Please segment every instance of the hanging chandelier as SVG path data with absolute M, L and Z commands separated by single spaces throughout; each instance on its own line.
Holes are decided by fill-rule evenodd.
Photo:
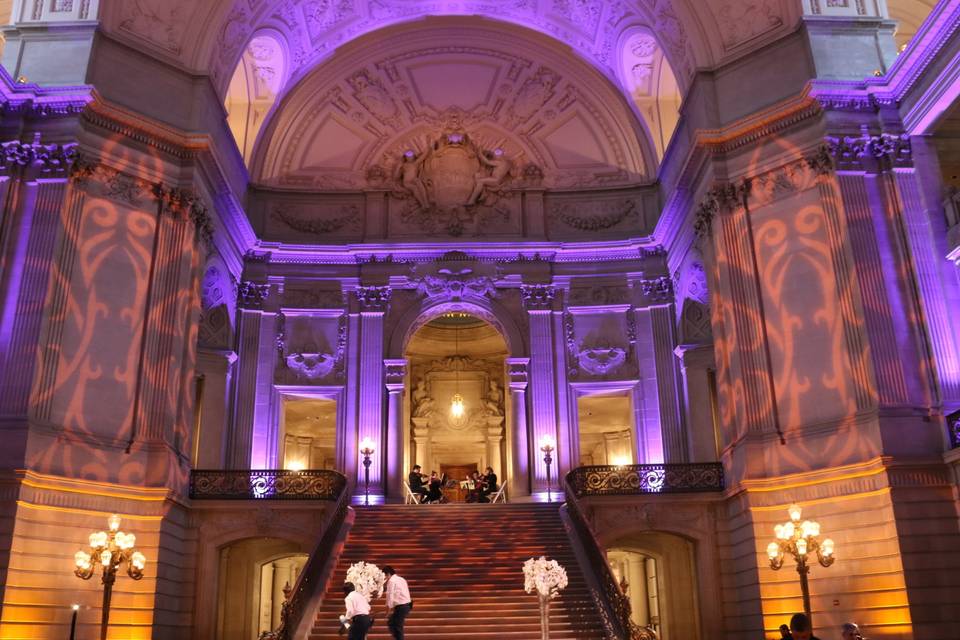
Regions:
M 455 361 L 454 365 L 455 375 L 455 392 L 451 399 L 451 409 L 450 407 L 451 416 L 456 420 L 461 419 L 464 415 L 465 411 L 464 400 L 459 391 L 459 363 Z M 455 358 L 459 360 L 459 326 L 455 324 Z

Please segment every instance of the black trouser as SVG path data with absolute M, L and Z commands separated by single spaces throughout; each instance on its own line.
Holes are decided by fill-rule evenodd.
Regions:
M 413 607 L 409 602 L 408 604 L 398 605 L 394 607 L 393 611 L 390 615 L 387 622 L 388 627 L 392 635 L 395 640 L 404 640 L 404 628 L 405 620 Z
M 369 631 L 373 621 L 371 616 L 367 615 L 357 615 L 352 618 L 348 636 L 348 640 L 365 640 Z

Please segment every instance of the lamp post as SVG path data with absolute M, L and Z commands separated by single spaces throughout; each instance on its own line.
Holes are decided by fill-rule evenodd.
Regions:
M 365 496 L 364 505 L 369 506 L 369 472 L 372 461 L 371 462 L 371 457 L 375 452 L 375 446 L 373 442 L 369 437 L 364 437 L 360 444 L 360 453 L 364 456 L 363 463 L 365 474 Z
M 546 467 L 546 476 L 547 484 L 548 502 L 552 502 L 551 485 L 551 479 L 550 468 L 553 460 L 551 455 L 556 447 L 556 443 L 553 437 L 545 435 L 540 438 L 540 449 L 544 454 L 544 460 Z
M 87 581 L 96 573 L 98 563 L 102 568 L 103 599 L 101 623 L 101 640 L 106 640 L 112 591 L 118 571 L 125 563 L 128 576 L 134 580 L 141 580 L 146 559 L 143 553 L 135 549 L 136 538 L 134 534 L 120 531 L 121 517 L 115 514 L 108 518 L 109 532 L 101 531 L 89 534 L 89 551 L 80 550 L 75 555 L 75 576 Z M 73 638 L 77 611 L 80 606 L 75 605 L 71 634 Z
M 72 614 L 70 630 L 70 640 L 75 640 L 77 620 L 78 616 L 78 612 L 80 608 L 80 604 L 72 604 Z
M 788 509 L 791 520 L 784 524 L 777 524 L 774 529 L 777 540 L 768 544 L 767 551 L 771 568 L 777 571 L 781 568 L 786 555 L 793 556 L 800 579 L 804 611 L 812 626 L 812 621 L 808 583 L 808 576 L 810 569 L 808 558 L 809 553 L 815 553 L 819 564 L 824 567 L 830 567 L 835 560 L 834 554 L 834 541 L 829 538 L 819 541 L 820 524 L 815 521 L 807 520 L 801 521 L 802 510 L 799 505 L 793 504 Z

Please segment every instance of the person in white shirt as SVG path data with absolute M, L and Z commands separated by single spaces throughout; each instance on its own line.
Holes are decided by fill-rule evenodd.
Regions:
M 346 608 L 345 619 L 350 622 L 348 640 L 365 640 L 373 622 L 370 612 L 370 604 L 362 594 L 355 590 L 355 586 L 350 582 L 346 582 L 343 587 Z
M 403 640 L 405 620 L 413 607 L 407 581 L 396 573 L 392 566 L 385 566 L 383 571 L 387 578 L 386 587 L 386 605 L 388 613 L 388 627 L 395 640 Z

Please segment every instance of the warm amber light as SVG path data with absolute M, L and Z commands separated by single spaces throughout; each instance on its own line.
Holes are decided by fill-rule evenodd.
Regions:
M 305 465 L 300 461 L 295 461 L 288 464 L 288 470 L 296 472 L 300 472 L 305 469 Z
M 360 446 L 360 450 L 361 454 L 366 455 L 372 455 L 375 451 L 375 445 L 371 438 L 366 437 L 361 440 Z
M 116 514 L 112 514 L 108 519 L 108 524 L 110 531 L 114 532 L 118 531 L 121 523 L 121 517 Z
M 802 511 L 801 507 L 797 504 L 793 504 L 788 507 L 788 512 L 792 521 L 796 523 L 800 522 Z
M 460 418 L 464 415 L 465 411 L 464 402 L 463 397 L 458 393 L 452 397 L 451 404 L 451 415 L 455 418 Z
M 544 452 L 549 452 L 553 451 L 556 447 L 556 441 L 551 435 L 545 435 L 541 437 L 539 442 L 540 450 Z
M 779 554 L 779 545 L 775 542 L 771 542 L 767 548 L 768 557 L 771 559 L 776 559 Z
M 632 460 L 630 456 L 624 455 L 616 455 L 618 456 L 613 456 L 611 461 L 613 465 L 617 466 L 621 466 L 632 465 Z

